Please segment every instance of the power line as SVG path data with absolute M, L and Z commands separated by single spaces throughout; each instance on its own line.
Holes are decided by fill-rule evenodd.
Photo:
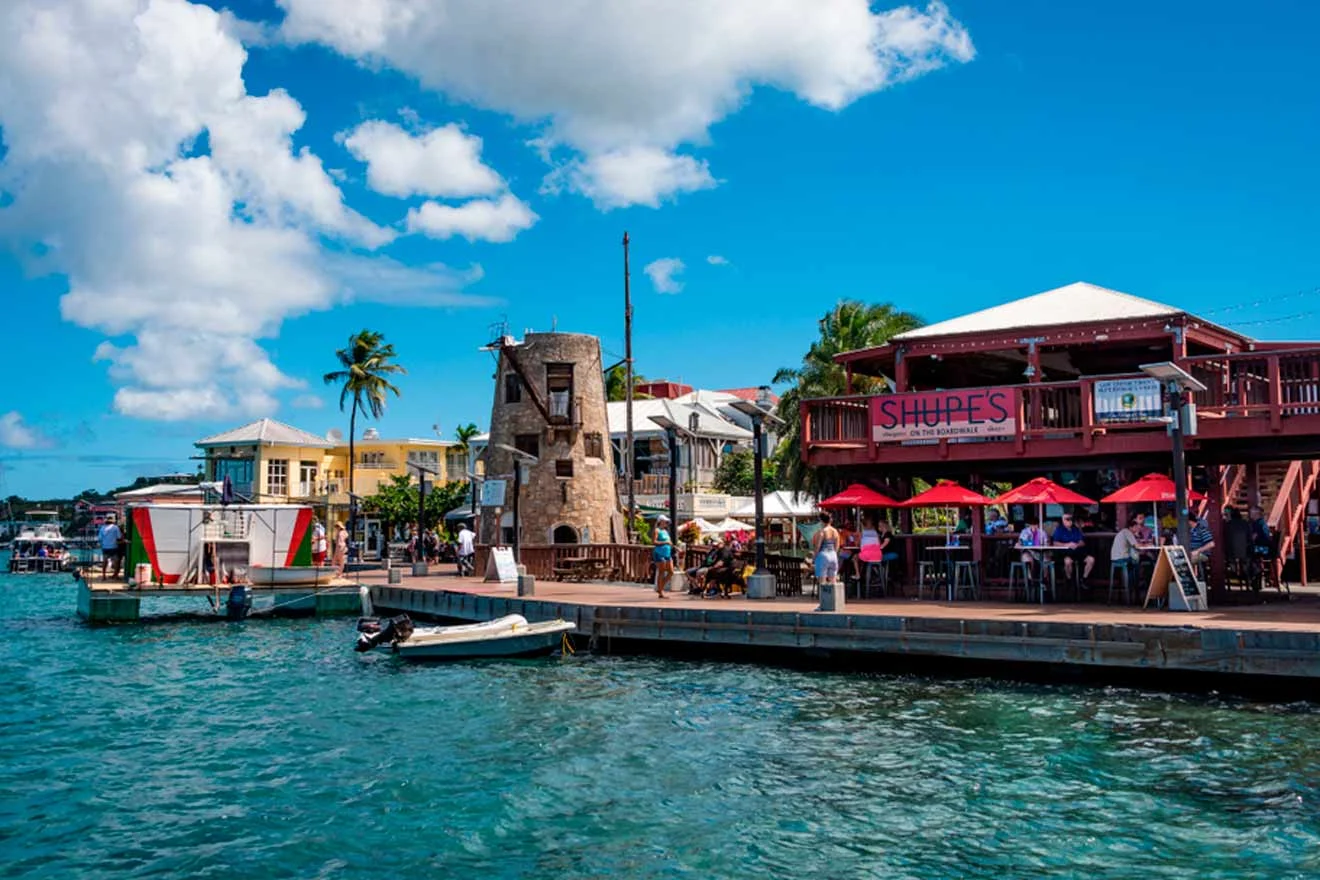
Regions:
M 1239 303 L 1205 311 L 1197 310 L 1196 314 L 1202 317 L 1209 317 L 1214 315 L 1250 309 L 1257 309 L 1267 305 L 1280 303 L 1320 294 L 1320 287 L 1314 287 L 1275 297 L 1266 297 L 1253 302 Z

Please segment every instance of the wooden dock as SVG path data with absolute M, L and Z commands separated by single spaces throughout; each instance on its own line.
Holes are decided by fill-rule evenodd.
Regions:
M 90 623 L 129 623 L 141 619 L 141 600 L 160 597 L 193 597 L 209 602 L 212 607 L 222 608 L 228 596 L 231 585 L 177 584 L 173 585 L 147 584 L 130 586 L 121 580 L 105 580 L 90 574 L 80 581 L 77 614 Z M 360 587 L 356 576 L 350 575 L 321 586 L 287 586 L 245 585 L 251 596 L 271 596 L 279 610 L 290 615 L 304 615 L 359 614 L 361 607 Z
M 1156 687 L 1179 686 L 1312 694 L 1320 671 L 1320 603 L 1308 598 L 1284 604 L 1224 607 L 1200 613 L 1172 612 L 1100 605 L 916 601 L 909 599 L 850 601 L 843 613 L 817 613 L 813 596 L 767 600 L 703 599 L 681 593 L 660 600 L 646 585 L 624 584 L 536 582 L 534 596 L 518 596 L 515 587 L 444 575 L 405 577 L 400 585 L 387 584 L 383 573 L 362 573 L 377 613 L 404 612 L 417 616 L 477 621 L 517 612 L 534 621 L 560 617 L 577 623 L 577 637 L 600 649 L 745 657 L 786 662 L 809 661 L 856 669 L 945 666 L 965 672 L 1047 678 L 1094 677 Z

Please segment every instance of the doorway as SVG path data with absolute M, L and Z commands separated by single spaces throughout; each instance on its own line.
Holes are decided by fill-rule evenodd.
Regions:
M 553 527 L 552 534 L 552 544 L 579 544 L 579 535 L 577 530 L 573 526 L 564 524 Z

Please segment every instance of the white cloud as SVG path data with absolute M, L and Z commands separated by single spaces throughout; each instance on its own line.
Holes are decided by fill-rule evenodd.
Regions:
M 158 419 L 213 418 L 268 414 L 276 405 L 276 392 L 303 384 L 283 373 L 255 340 L 276 334 L 285 318 L 353 299 L 355 280 L 376 273 L 407 276 L 402 296 L 415 298 L 429 281 L 431 294 L 459 300 L 462 272 L 404 270 L 392 261 L 360 254 L 395 236 L 352 209 L 313 152 L 292 147 L 292 135 L 304 124 L 304 110 L 284 90 L 249 96 L 241 74 L 247 55 L 236 38 L 234 21 L 183 0 L 9 0 L 0 6 L 0 125 L 8 152 L 0 166 L 0 190 L 12 199 L 0 212 L 0 240 L 16 245 L 31 271 L 63 274 L 69 285 L 59 304 L 64 319 L 129 341 L 101 344 L 96 353 L 120 384 L 114 404 L 122 414 Z
M 277 0 L 287 13 L 281 29 L 287 40 L 320 42 L 367 63 L 391 65 L 453 99 L 511 115 L 517 120 L 545 127 L 538 145 L 568 151 L 562 181 L 607 207 L 629 204 L 656 205 L 676 194 L 715 185 L 708 168 L 679 148 L 704 145 L 712 125 L 736 111 L 758 85 L 783 90 L 826 110 L 839 110 L 860 98 L 948 64 L 969 61 L 974 55 L 971 38 L 942 2 L 872 11 L 869 0 L 669 0 L 588 0 L 572 3 L 529 3 L 524 0 L 448 0 L 442 4 L 411 0 Z
M 519 232 L 531 227 L 539 217 L 527 205 L 507 192 L 497 200 L 473 200 L 456 207 L 428 201 L 408 212 L 406 226 L 410 232 L 419 232 L 434 238 L 445 239 L 458 235 L 473 241 L 507 242 L 512 240 Z
M 673 258 L 661 258 L 650 263 L 644 267 L 644 271 L 649 277 L 656 292 L 664 294 L 675 294 L 682 291 L 684 284 L 675 277 L 687 268 L 681 259 Z
M 0 447 L 15 449 L 31 449 L 44 448 L 52 445 L 51 441 L 39 431 L 25 423 L 22 415 L 17 411 L 10 411 L 0 415 Z
M 324 401 L 320 396 L 313 394 L 301 394 L 294 397 L 291 402 L 292 407 L 303 409 L 321 409 L 324 405 Z
M 707 163 L 685 155 L 675 155 L 659 149 L 643 147 L 591 155 L 568 166 L 567 171 L 571 187 L 589 198 L 603 209 L 642 205 L 655 208 L 680 194 L 716 187 L 717 182 L 710 174 Z
M 383 194 L 399 197 L 418 195 L 457 198 L 497 194 L 505 189 L 504 179 L 481 160 L 482 141 L 452 123 L 415 136 L 395 124 L 371 119 L 343 136 L 343 144 L 355 158 L 367 164 L 367 182 L 372 189 Z
M 721 266 L 729 265 L 729 260 L 723 256 L 719 255 L 710 255 L 705 259 L 709 265 Z

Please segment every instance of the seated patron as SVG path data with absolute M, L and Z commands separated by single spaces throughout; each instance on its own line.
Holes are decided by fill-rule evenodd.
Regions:
M 987 513 L 985 525 L 985 534 L 990 535 L 1011 532 L 1012 528 L 1002 512 L 996 508 L 990 508 Z
M 724 541 L 706 575 L 705 582 L 708 586 L 706 597 L 720 595 L 727 599 L 731 596 L 733 585 L 742 583 L 742 564 L 738 558 L 734 539 L 731 533 L 725 533 Z
M 699 594 L 704 591 L 706 579 L 711 569 L 718 561 L 721 548 L 716 544 L 710 547 L 699 565 L 688 569 L 684 572 L 689 582 L 689 594 Z
M 1122 563 L 1134 571 L 1140 559 L 1140 552 L 1139 547 L 1144 543 L 1140 540 L 1139 533 L 1143 528 L 1144 515 L 1138 513 L 1131 515 L 1128 524 L 1115 535 L 1111 548 L 1111 563 Z
M 1227 508 L 1228 517 L 1224 525 L 1225 559 L 1231 563 L 1244 562 L 1249 558 L 1251 542 L 1251 525 L 1242 518 L 1241 511 L 1236 508 Z
M 1190 552 L 1189 559 L 1194 564 L 1203 562 L 1209 557 L 1215 546 L 1212 534 L 1206 519 L 1202 517 L 1197 520 L 1189 535 Z
M 1076 563 L 1082 565 L 1082 580 L 1089 578 L 1095 562 L 1094 558 L 1086 549 L 1084 533 L 1079 525 L 1075 524 L 1072 514 L 1064 513 L 1061 517 L 1061 522 L 1055 529 L 1052 536 L 1052 543 L 1062 548 L 1066 578 L 1072 578 Z
M 1024 548 L 1031 547 L 1045 547 L 1050 545 L 1050 538 L 1039 525 L 1035 516 L 1028 516 L 1025 521 L 1025 526 L 1020 534 L 1018 543 Z M 1035 564 L 1040 560 L 1040 554 L 1034 551 L 1023 549 L 1020 558 L 1027 567 L 1029 571 L 1033 571 Z

